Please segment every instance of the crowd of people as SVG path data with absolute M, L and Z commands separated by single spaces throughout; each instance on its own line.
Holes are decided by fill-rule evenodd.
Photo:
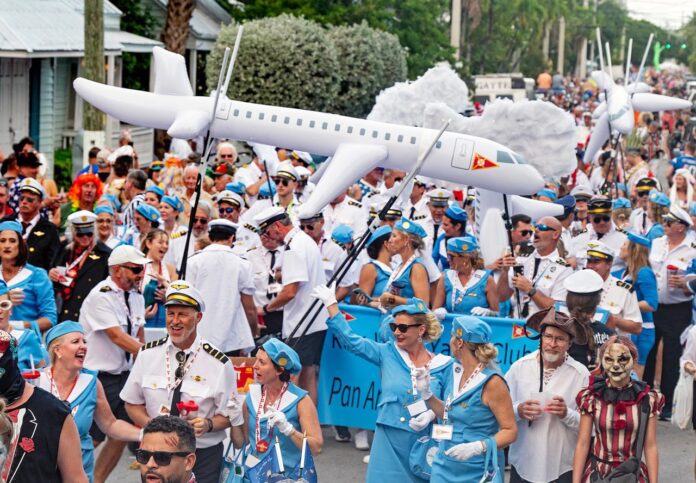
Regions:
M 3 482 L 106 481 L 130 442 L 144 481 L 193 481 L 217 483 L 223 466 L 226 441 L 244 454 L 247 470 L 269 455 L 277 439 L 287 469 L 299 465 L 305 445 L 316 456 L 322 449 L 323 435 L 317 411 L 319 370 L 327 329 L 334 331 L 343 348 L 380 367 L 381 393 L 374 433 L 334 426 L 335 439 L 368 451 L 367 481 L 502 481 L 507 461 L 512 482 L 588 482 L 626 471 L 642 482 L 658 481 L 657 418 L 669 421 L 680 371 L 696 379 L 696 331 L 692 327 L 696 281 L 696 199 L 693 193 L 696 147 L 689 131 L 690 113 L 643 113 L 630 139 L 608 143 L 588 165 L 582 161 L 599 94 L 591 83 L 547 79 L 551 88 L 550 99 L 573 113 L 578 129 L 577 168 L 567 176 L 552 179 L 532 198 L 560 206 L 561 215 L 535 218 L 523 212 L 510 217 L 511 251 L 487 266 L 482 260 L 474 189 L 416 175 L 404 201 L 383 209 L 408 174 L 395 169 L 374 168 L 318 213 L 308 214 L 299 209 L 313 191 L 312 174 L 324 159 L 288 148 L 220 141 L 205 173 L 194 141 L 173 140 L 164 158 L 142 168 L 126 131 L 115 150 L 92 148 L 87 166 L 76 175 L 66 194 L 42 174 L 46 162 L 26 137 L 3 162 L 0 186 L 0 408 L 0 464 Z M 481 317 L 525 319 L 528 337 L 537 340 L 540 348 L 514 362 L 505 375 L 499 370 L 492 329 Z M 356 334 L 337 306 L 340 302 L 372 307 L 383 312 L 379 341 Z M 245 394 L 238 394 L 232 358 L 254 355 L 254 382 Z M 382 211 L 379 224 L 338 282 L 329 285 L 370 222 Z M 659 90 L 681 93 L 683 78 L 650 72 L 646 77 Z M 429 342 L 448 338 L 450 355 L 434 354 Z M 442 320 L 453 314 L 451 334 L 442 335 Z

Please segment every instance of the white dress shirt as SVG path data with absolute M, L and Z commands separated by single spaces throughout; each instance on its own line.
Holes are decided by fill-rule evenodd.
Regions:
M 650 264 L 654 271 L 657 280 L 658 296 L 658 302 L 661 304 L 674 304 L 688 301 L 693 298 L 693 294 L 687 294 L 680 288 L 668 287 L 668 278 L 670 270 L 666 268 L 671 265 L 679 269 L 673 274 L 680 275 L 685 275 L 692 261 L 696 256 L 696 243 L 694 243 L 694 237 L 690 231 L 681 243 L 669 251 L 667 235 L 653 240 L 652 246 L 649 257 Z

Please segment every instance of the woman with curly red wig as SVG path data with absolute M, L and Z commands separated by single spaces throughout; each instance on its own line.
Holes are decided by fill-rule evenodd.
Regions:
M 62 235 L 66 228 L 67 217 L 74 212 L 81 210 L 93 211 L 96 203 L 103 193 L 103 184 L 97 175 L 89 173 L 83 173 L 76 177 L 67 194 L 69 201 L 61 206 L 60 211 L 60 226 L 59 230 Z

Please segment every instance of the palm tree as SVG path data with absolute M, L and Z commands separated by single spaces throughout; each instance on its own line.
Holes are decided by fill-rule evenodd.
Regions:
M 189 23 L 195 8 L 195 0 L 168 0 L 165 24 L 162 31 L 161 37 L 166 49 L 173 52 L 183 55 L 186 49 L 186 44 L 190 29 Z

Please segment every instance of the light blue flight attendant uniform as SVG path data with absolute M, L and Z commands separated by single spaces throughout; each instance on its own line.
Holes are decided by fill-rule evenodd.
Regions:
M 245 402 L 248 412 L 248 419 L 247 426 L 252 454 L 261 460 L 270 452 L 274 450 L 275 437 L 278 436 L 286 474 L 291 474 L 293 469 L 299 466 L 301 455 L 301 449 L 295 446 L 290 437 L 286 436 L 276 429 L 268 427 L 268 422 L 266 418 L 260 420 L 260 439 L 269 443 L 267 451 L 257 452 L 256 426 L 257 414 L 260 406 L 263 388 L 260 384 L 251 384 Z M 274 338 L 265 342 L 262 347 L 272 361 L 293 375 L 299 374 L 301 367 L 300 359 L 296 352 L 286 344 Z M 308 392 L 289 382 L 277 408 L 275 402 L 272 406 L 283 412 L 289 422 L 296 430 L 301 431 L 301 426 L 297 406 L 303 398 L 308 397 Z
M 432 258 L 435 263 L 441 270 L 445 270 L 449 268 L 449 262 L 446 253 L 448 240 L 444 233 L 442 233 L 437 238 L 433 246 L 432 254 Z M 468 220 L 468 216 L 465 210 L 455 204 L 451 204 L 445 211 L 444 216 L 446 217 L 453 223 L 461 224 L 463 227 L 458 237 L 462 237 L 466 236 L 466 224 Z
M 31 370 L 31 361 L 32 357 L 36 368 L 42 360 L 46 365 L 49 362 L 48 355 L 42 345 L 39 337 L 32 329 L 17 329 L 13 328 L 11 334 L 18 342 L 18 364 L 20 371 L 24 372 Z
M 420 257 L 416 257 L 409 262 L 408 260 L 402 260 L 402 263 L 408 263 L 408 266 L 403 269 L 399 268 L 396 273 L 390 277 L 391 283 L 387 283 L 386 290 L 396 295 L 409 299 L 415 296 L 410 277 L 413 266 L 419 264 L 427 271 L 424 260 Z M 397 221 L 394 228 L 407 233 L 414 234 L 422 238 L 426 237 L 427 233 L 423 227 L 417 223 L 402 217 L 401 220 Z
M 466 286 L 462 287 L 458 273 L 454 270 L 446 270 L 444 273 L 444 279 L 446 296 L 446 302 L 445 306 L 448 312 L 464 314 L 470 314 L 473 307 L 489 308 L 488 301 L 486 295 L 486 286 L 490 275 L 490 271 L 481 269 L 473 272 Z
M 649 193 L 648 198 L 649 202 L 656 204 L 663 207 L 668 207 L 672 204 L 669 198 L 666 194 L 655 189 L 651 189 Z M 665 233 L 662 224 L 654 223 L 647 232 L 644 237 L 651 241 L 652 241 L 664 235 Z
M 658 223 L 654 224 L 653 224 L 647 232 L 645 236 L 651 241 L 661 237 L 665 234 L 662 224 L 656 224 Z
M 484 368 L 472 381 L 473 386 L 465 389 L 462 393 L 455 396 L 455 391 L 458 390 L 463 372 L 462 366 L 456 361 L 446 369 L 445 382 L 439 393 L 434 393 L 444 401 L 452 397 L 448 413 L 448 423 L 454 427 L 452 440 L 439 441 L 438 449 L 433 459 L 430 483 L 479 483 L 484 475 L 485 453 L 461 461 L 446 455 L 445 452 L 455 445 L 479 441 L 486 441 L 488 446 L 494 444 L 493 437 L 500 429 L 494 414 L 481 400 L 485 386 L 494 377 L 503 377 L 499 370 L 489 366 Z M 468 342 L 479 343 L 490 342 L 491 328 L 480 319 L 470 316 L 454 318 L 452 331 L 454 336 Z M 501 448 L 498 452 L 498 467 L 493 482 L 502 483 L 504 475 L 504 452 Z M 490 452 L 494 448 L 488 448 Z
M 57 313 L 52 282 L 49 279 L 47 273 L 44 269 L 27 264 L 9 281 L 8 285 L 9 291 L 18 288 L 22 288 L 25 296 L 23 303 L 12 307 L 11 321 L 26 321 L 30 323 L 32 328 L 36 333 L 41 333 L 37 321 L 40 318 L 45 317 L 50 321 L 52 325 L 56 325 Z
M 384 292 L 387 286 L 388 281 L 390 276 L 392 272 L 390 267 L 386 266 L 381 262 L 377 260 L 371 260 L 368 263 L 373 265 L 376 271 L 376 277 L 374 286 L 372 292 L 370 293 L 370 297 L 377 298 L 381 296 Z
M 344 348 L 358 356 L 380 367 L 381 375 L 381 392 L 378 404 L 378 412 L 375 431 L 366 478 L 366 483 L 407 482 L 421 483 L 427 481 L 412 474 L 409 464 L 409 457 L 411 449 L 419 437 L 429 434 L 429 428 L 417 433 L 409 427 L 410 416 L 407 407 L 418 400 L 412 394 L 411 363 L 408 354 L 396 346 L 395 342 L 377 342 L 354 333 L 340 311 L 337 315 L 327 320 L 328 327 L 332 329 Z M 435 393 L 440 394 L 444 376 L 453 362 L 450 357 L 439 354 L 432 358 L 428 367 L 431 375 L 431 390 Z M 424 301 L 416 299 L 414 304 L 398 306 L 392 312 L 392 316 L 400 313 L 417 314 L 428 313 Z
M 66 402 L 70 405 L 71 412 L 79 433 L 83 466 L 90 482 L 93 482 L 94 460 L 94 448 L 92 439 L 89 432 L 94 420 L 94 415 L 97 403 L 97 372 L 86 369 L 82 369 L 74 386 Z M 63 335 L 74 332 L 84 333 L 84 329 L 79 323 L 72 321 L 65 321 L 49 330 L 46 335 L 46 342 L 50 345 L 51 341 Z M 49 367 L 41 370 L 38 386 L 58 397 L 57 391 L 53 385 Z

